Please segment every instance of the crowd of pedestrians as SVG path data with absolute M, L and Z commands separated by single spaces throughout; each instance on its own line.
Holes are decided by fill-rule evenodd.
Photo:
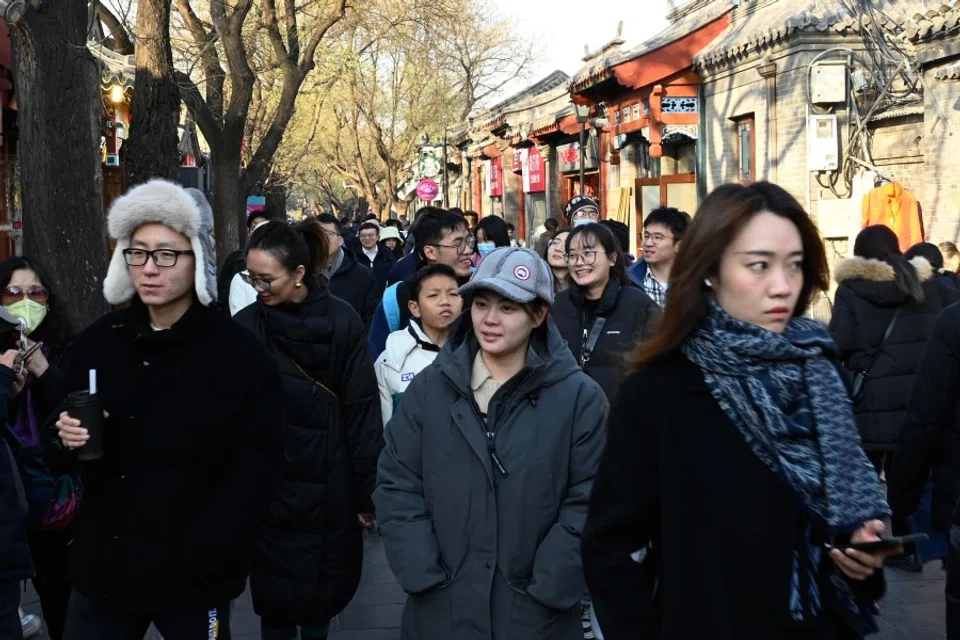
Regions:
M 81 303 L 56 290 L 42 264 L 25 257 L 0 263 L 0 415 L 7 415 L 0 464 L 0 640 L 28 638 L 41 622 L 19 610 L 22 580 L 33 579 L 51 640 L 141 640 L 152 623 L 166 640 L 230 639 L 231 602 L 249 585 L 263 640 L 322 640 L 360 585 L 364 529 L 381 533 L 389 565 L 407 596 L 400 636 L 412 640 L 699 638 L 860 639 L 878 630 L 874 616 L 885 592 L 884 565 L 921 570 L 920 548 L 884 539 L 919 531 L 953 538 L 954 545 L 937 553 L 947 570 L 948 634 L 960 639 L 960 455 L 960 256 L 952 243 L 918 245 L 903 253 L 887 227 L 866 227 L 856 239 L 852 257 L 837 264 L 829 325 L 807 317 L 809 306 L 832 289 L 826 251 L 815 226 L 796 199 L 774 184 L 724 185 L 706 197 L 695 216 L 666 206 L 646 216 L 634 259 L 627 226 L 603 218 L 599 201 L 578 195 L 525 248 L 503 218 L 435 207 L 418 209 L 411 224 L 319 214 L 294 223 L 278 210 L 251 214 L 246 244 L 215 269 L 212 211 L 201 192 L 156 179 L 133 188 L 113 203 L 107 221 L 115 247 L 102 290 L 116 310 L 79 331 L 69 310 Z M 933 522 L 915 517 L 929 502 Z

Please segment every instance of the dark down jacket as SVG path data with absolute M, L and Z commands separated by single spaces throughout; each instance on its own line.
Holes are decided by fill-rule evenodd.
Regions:
M 377 459 L 382 447 L 382 429 L 376 378 L 367 352 L 361 319 L 347 303 L 331 295 L 325 286 L 308 281 L 310 293 L 303 303 L 269 307 L 257 302 L 236 315 L 237 321 L 254 331 L 273 354 L 283 377 L 286 420 L 284 431 L 286 456 L 280 488 L 262 523 L 258 554 L 250 578 L 255 611 L 264 618 L 288 624 L 323 626 L 346 606 L 358 587 L 362 564 L 362 537 L 356 514 L 373 512 L 371 496 L 375 483 Z
M 627 372 L 627 359 L 638 343 L 654 334 L 662 313 L 658 305 L 640 289 L 631 285 L 623 286 L 615 279 L 611 279 L 598 303 L 589 311 L 581 288 L 574 285 L 568 290 L 558 294 L 551 313 L 560 331 L 578 363 L 583 365 L 584 331 L 589 331 L 598 317 L 605 317 L 605 322 L 592 354 L 583 371 L 600 384 L 608 398 L 612 400 Z
M 896 309 L 902 308 L 891 333 L 868 374 L 860 401 L 855 405 L 854 410 L 865 450 L 894 450 L 905 413 L 908 395 L 916 375 L 923 350 L 937 316 L 944 307 L 959 299 L 934 283 L 934 270 L 925 259 L 917 257 L 912 262 L 922 282 L 924 300 L 921 304 L 912 303 L 896 286 L 893 268 L 885 262 L 860 258 L 845 260 L 836 269 L 835 276 L 838 283 L 830 329 L 839 349 L 841 360 L 850 373 L 867 370 Z
M 335 296 L 349 303 L 361 318 L 365 332 L 369 329 L 372 319 L 382 294 L 382 287 L 379 288 L 372 271 L 358 262 L 354 252 L 343 249 L 344 258 L 341 265 L 329 281 L 329 291 Z

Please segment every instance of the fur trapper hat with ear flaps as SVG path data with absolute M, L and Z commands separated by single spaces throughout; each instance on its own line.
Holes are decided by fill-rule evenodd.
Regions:
M 183 187 L 167 180 L 155 179 L 131 189 L 112 204 L 108 214 L 108 232 L 117 242 L 104 283 L 104 296 L 111 305 L 122 304 L 132 299 L 137 292 L 122 252 L 129 248 L 133 234 L 145 224 L 159 223 L 187 237 L 190 241 L 196 263 L 195 288 L 198 299 L 206 306 L 216 302 L 216 260 L 213 236 L 213 217 L 212 210 L 203 193 L 196 189 Z

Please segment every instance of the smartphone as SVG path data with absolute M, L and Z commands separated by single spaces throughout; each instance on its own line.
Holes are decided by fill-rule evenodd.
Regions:
M 887 537 L 879 540 L 864 542 L 850 542 L 842 547 L 867 552 L 872 552 L 893 549 L 911 543 L 923 542 L 929 539 L 928 535 L 924 533 L 917 533 L 908 535 Z

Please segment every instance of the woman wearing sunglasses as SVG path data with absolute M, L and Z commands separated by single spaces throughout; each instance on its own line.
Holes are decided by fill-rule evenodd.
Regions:
M 11 436 L 21 467 L 29 461 L 31 470 L 39 465 L 54 478 L 53 460 L 49 466 L 40 453 L 40 428 L 43 420 L 57 409 L 62 374 L 56 363 L 71 337 L 72 323 L 60 300 L 50 289 L 50 280 L 42 266 L 32 258 L 16 257 L 0 263 L 0 283 L 3 287 L 0 302 L 9 313 L 21 320 L 30 346 L 38 342 L 42 344 L 25 363 L 25 370 L 15 385 L 21 390 L 10 403 L 7 418 L 7 436 Z M 28 540 L 36 571 L 33 583 L 39 596 L 51 640 L 61 640 L 71 586 L 66 575 L 67 546 L 71 536 L 69 528 L 51 529 L 49 525 L 32 517 L 28 523 Z M 34 495 L 28 486 L 28 501 Z
M 639 288 L 634 286 L 627 275 L 622 249 L 611 231 L 603 225 L 593 223 L 575 227 L 567 237 L 565 258 L 570 274 L 570 288 L 557 296 L 552 315 L 582 370 L 601 385 L 608 398 L 612 398 L 628 369 L 624 354 L 631 352 L 640 340 L 653 335 L 661 314 L 658 305 Z

